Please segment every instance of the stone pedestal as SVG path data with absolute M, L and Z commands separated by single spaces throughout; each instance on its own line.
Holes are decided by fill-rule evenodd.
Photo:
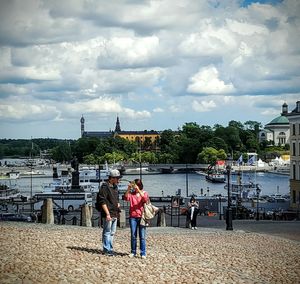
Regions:
M 79 172 L 75 171 L 73 172 L 72 173 L 72 180 L 71 191 L 77 192 L 82 191 L 79 184 Z
M 160 227 L 166 227 L 166 221 L 165 214 L 164 210 L 160 209 L 159 210 L 157 220 L 157 226 Z
M 54 224 L 53 204 L 53 203 L 51 198 L 47 198 L 49 199 L 45 199 L 43 204 L 42 211 L 42 223 L 50 224 Z
M 120 213 L 119 222 L 119 227 L 121 228 L 125 228 L 126 226 L 126 213 L 124 209 L 122 209 Z
M 82 219 L 82 223 L 81 221 L 82 226 L 88 227 L 92 227 L 91 216 L 91 212 L 90 207 L 92 207 L 86 204 L 81 207 L 82 212 L 81 213 Z

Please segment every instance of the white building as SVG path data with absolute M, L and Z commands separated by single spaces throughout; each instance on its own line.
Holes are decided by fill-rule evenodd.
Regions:
M 290 131 L 291 135 L 290 136 L 290 184 L 291 208 L 295 210 L 300 210 L 300 101 L 297 101 L 296 108 L 286 115 L 289 121 Z
M 282 111 L 281 115 L 272 120 L 271 122 L 266 125 L 265 126 L 264 130 L 260 131 L 259 136 L 259 140 L 260 142 L 265 141 L 273 141 L 274 145 L 282 145 L 289 144 L 290 136 L 290 130 L 289 121 L 287 117 L 286 117 L 288 109 L 288 107 L 286 103 L 285 102 L 282 106 Z

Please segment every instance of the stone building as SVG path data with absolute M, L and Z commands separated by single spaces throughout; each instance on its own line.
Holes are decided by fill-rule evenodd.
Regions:
M 274 145 L 282 145 L 289 144 L 290 134 L 290 130 L 289 121 L 287 117 L 286 118 L 288 107 L 286 103 L 285 102 L 282 106 L 282 111 L 281 115 L 275 118 L 270 122 L 266 124 L 264 129 L 260 131 L 259 136 L 259 140 L 260 142 L 265 141 L 272 141 Z
M 287 110 L 286 116 L 289 120 L 290 132 L 290 195 L 291 199 L 290 204 L 291 208 L 295 210 L 300 210 L 300 101 L 296 101 L 296 108 L 289 112 Z
M 81 126 L 81 137 L 94 137 L 101 138 L 110 137 L 114 137 L 118 136 L 133 142 L 135 141 L 141 145 L 146 146 L 154 145 L 155 147 L 158 145 L 158 141 L 160 137 L 160 132 L 152 130 L 136 131 L 122 131 L 121 128 L 119 117 L 117 116 L 116 124 L 115 129 L 114 131 L 85 131 L 85 120 L 83 116 L 82 116 L 80 120 Z

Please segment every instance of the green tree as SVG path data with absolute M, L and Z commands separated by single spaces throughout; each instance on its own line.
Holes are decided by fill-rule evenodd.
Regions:
M 125 155 L 121 152 L 117 152 L 113 151 L 112 153 L 106 153 L 102 158 L 102 162 L 103 162 L 107 161 L 109 164 L 113 164 L 124 161 L 125 159 Z
M 227 154 L 228 152 L 228 148 L 226 142 L 225 143 L 224 139 L 218 137 L 214 137 L 212 138 L 205 143 L 206 148 L 207 147 L 209 146 L 219 150 L 219 149 L 223 149 Z
M 195 163 L 197 158 L 197 156 L 200 151 L 202 147 L 202 138 L 203 140 L 202 134 L 205 135 L 197 123 L 193 122 L 189 122 L 191 123 L 187 123 L 182 127 L 182 131 L 180 131 L 180 134 L 178 138 L 178 153 L 179 161 L 183 163 Z
M 212 147 L 206 147 L 198 154 L 197 159 L 197 161 L 200 163 L 211 164 L 215 164 L 218 159 L 218 155 L 219 151 Z
M 63 142 L 59 145 L 55 147 L 51 150 L 51 155 L 52 159 L 53 159 L 58 162 L 66 162 L 71 160 L 72 159 L 72 155 L 71 150 L 69 143 Z

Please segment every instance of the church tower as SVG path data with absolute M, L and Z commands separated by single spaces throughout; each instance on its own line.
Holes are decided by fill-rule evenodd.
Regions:
M 119 123 L 119 118 L 117 115 L 117 119 L 115 128 L 115 132 L 121 132 L 120 121 Z
M 83 116 L 83 114 L 80 120 L 81 124 L 81 137 L 83 137 L 84 130 L 84 126 L 85 120 Z

